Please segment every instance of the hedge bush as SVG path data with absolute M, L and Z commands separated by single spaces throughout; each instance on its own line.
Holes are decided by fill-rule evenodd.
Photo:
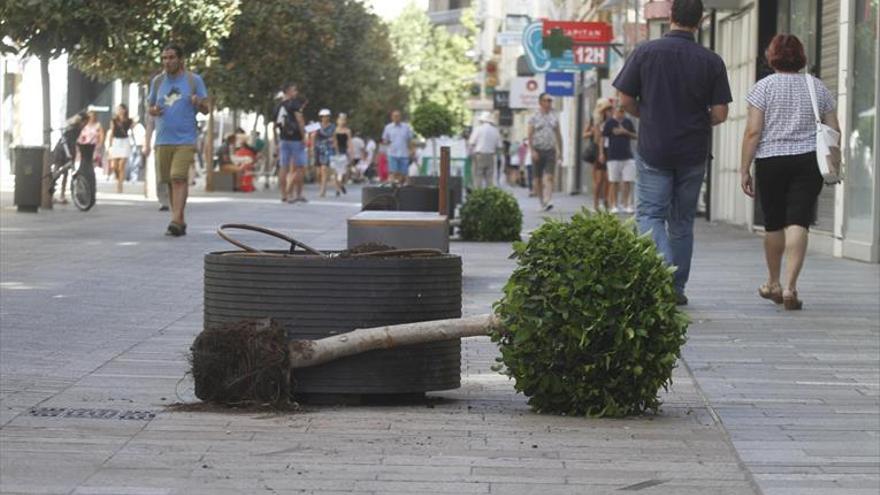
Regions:
M 510 241 L 519 241 L 522 224 L 522 213 L 516 200 L 512 194 L 495 187 L 470 191 L 460 213 L 461 217 L 460 230 L 462 239 L 466 240 L 491 242 Z
M 676 308 L 671 268 L 666 265 L 649 237 L 637 235 L 633 220 L 623 223 L 610 213 L 592 214 L 584 210 L 569 221 L 547 220 L 526 243 L 513 243 L 518 265 L 505 287 L 503 298 L 494 305 L 503 325 L 492 334 L 500 348 L 503 373 L 515 379 L 515 388 L 529 398 L 529 405 L 536 411 L 575 415 L 620 417 L 659 409 L 658 391 L 671 383 L 671 374 L 684 344 L 688 318 Z

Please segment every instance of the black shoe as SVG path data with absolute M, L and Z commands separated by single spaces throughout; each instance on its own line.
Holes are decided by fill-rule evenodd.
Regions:
M 169 206 L 162 205 L 159 209 L 160 212 L 165 212 L 170 210 Z
M 343 194 L 347 194 L 347 191 L 344 185 L 342 185 L 341 188 Z
M 170 222 L 164 235 L 169 236 L 178 237 L 186 235 L 186 224 L 179 224 L 174 222 Z
M 688 304 L 688 299 L 684 293 L 676 293 L 676 305 L 681 306 L 689 305 Z

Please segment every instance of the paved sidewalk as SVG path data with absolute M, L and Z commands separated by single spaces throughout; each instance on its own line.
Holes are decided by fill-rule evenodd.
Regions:
M 785 314 L 752 295 L 761 273 L 760 241 L 750 234 L 725 226 L 700 224 L 690 311 L 695 319 L 685 353 L 686 366 L 679 367 L 660 416 L 608 421 L 534 415 L 505 378 L 489 370 L 498 352 L 487 338 L 468 339 L 463 347 L 462 389 L 432 394 L 428 403 L 375 407 L 309 407 L 296 414 L 172 412 L 163 407 L 181 397 L 192 400 L 191 383 L 180 380 L 187 368 L 184 354 L 202 323 L 202 255 L 227 246 L 213 232 L 222 221 L 256 223 L 279 229 L 321 249 L 344 247 L 345 219 L 358 210 L 359 191 L 353 187 L 348 196 L 300 205 L 281 205 L 274 195 L 199 195 L 192 200 L 187 238 L 172 240 L 161 235 L 168 218 L 135 194 L 101 194 L 95 211 L 81 214 L 69 206 L 31 216 L 10 210 L 11 194 L 0 197 L 0 493 L 156 494 L 177 493 L 458 493 L 544 494 L 640 492 L 658 494 L 738 494 L 763 493 L 876 493 L 880 460 L 876 447 L 880 430 L 878 407 L 878 267 L 816 256 L 809 258 L 802 291 L 808 310 L 798 315 Z M 487 312 L 513 267 L 508 244 L 452 243 L 464 262 L 464 313 Z M 154 412 L 152 420 L 30 416 L 32 407 L 83 408 Z M 559 196 L 553 216 L 568 217 L 587 198 Z M 518 191 L 529 231 L 542 221 L 535 204 Z M 833 296 L 818 302 L 819 281 L 832 281 Z

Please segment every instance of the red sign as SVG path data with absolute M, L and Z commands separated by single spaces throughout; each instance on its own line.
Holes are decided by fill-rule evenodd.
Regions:
M 561 29 L 564 36 L 570 37 L 575 44 L 584 44 L 607 43 L 613 41 L 613 34 L 611 24 L 600 22 L 586 22 L 554 21 L 544 20 L 542 23 L 542 36 L 549 36 L 552 29 Z

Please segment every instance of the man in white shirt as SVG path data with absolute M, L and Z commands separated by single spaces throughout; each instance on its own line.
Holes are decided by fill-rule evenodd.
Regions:
M 470 151 L 473 157 L 474 169 L 474 187 L 478 189 L 489 187 L 494 185 L 496 155 L 501 146 L 501 139 L 499 131 L 495 126 L 493 116 L 488 112 L 483 112 L 479 118 L 480 124 L 473 131 L 468 142 Z

